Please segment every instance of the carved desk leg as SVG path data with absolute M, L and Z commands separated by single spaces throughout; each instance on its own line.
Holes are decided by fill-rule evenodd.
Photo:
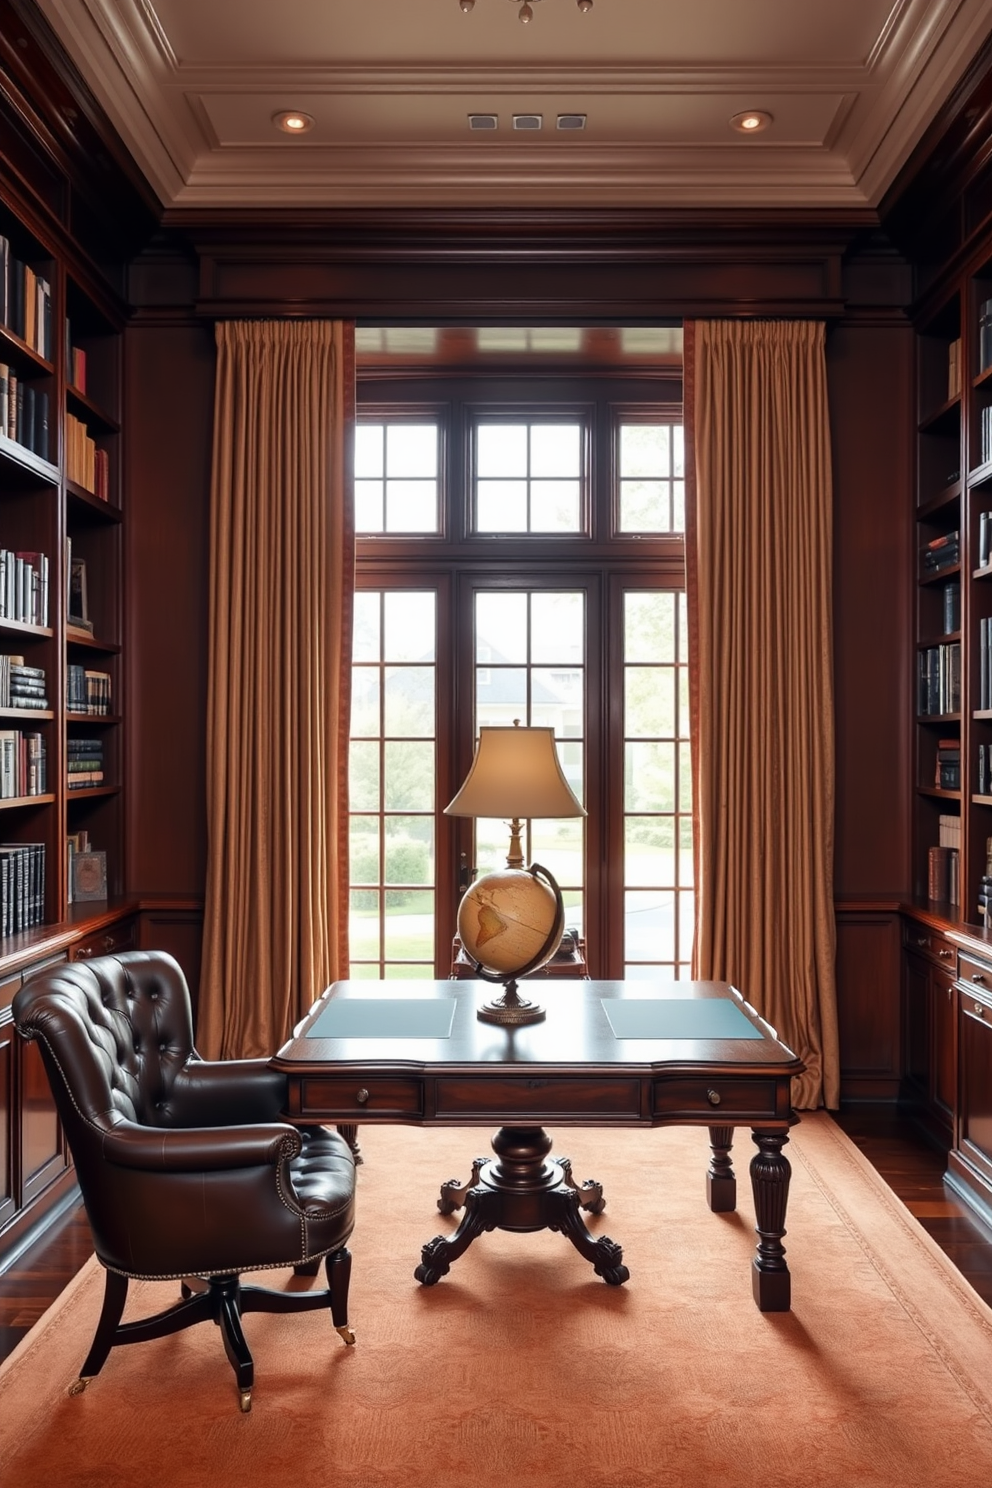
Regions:
M 436 1236 L 422 1247 L 421 1263 L 415 1269 L 414 1278 L 426 1286 L 434 1285 L 449 1272 L 452 1263 L 462 1255 L 477 1236 L 498 1226 L 501 1210 L 501 1197 L 495 1190 L 480 1185 L 469 1189 L 465 1197 L 465 1212 L 455 1232 L 450 1236 Z
M 754 1129 L 752 1135 L 759 1150 L 752 1158 L 750 1166 L 758 1239 L 752 1272 L 753 1296 L 761 1311 L 789 1311 L 791 1303 L 791 1278 L 787 1266 L 782 1238 L 786 1233 L 785 1223 L 791 1167 L 782 1150 L 789 1139 L 787 1133 Z
M 602 1184 L 592 1179 L 585 1179 L 580 1186 L 573 1177 L 570 1158 L 560 1157 L 557 1161 L 562 1171 L 562 1182 L 578 1194 L 580 1207 L 593 1214 L 599 1215 L 605 1210 L 606 1204 Z
M 629 1280 L 629 1270 L 623 1263 L 623 1248 L 607 1236 L 592 1236 L 579 1213 L 582 1200 L 581 1189 L 563 1183 L 547 1196 L 548 1216 L 548 1227 L 565 1235 L 583 1258 L 592 1264 L 595 1272 L 609 1285 L 619 1286 Z
M 437 1202 L 438 1211 L 442 1214 L 449 1214 L 464 1206 L 468 1192 L 478 1183 L 480 1174 L 488 1159 L 480 1157 L 473 1160 L 470 1178 L 464 1185 L 454 1178 L 442 1183 L 440 1195 Z
M 711 1150 L 711 1160 L 707 1175 L 707 1201 L 712 1212 L 733 1212 L 736 1207 L 736 1179 L 730 1154 L 733 1142 L 734 1128 L 729 1126 L 710 1126 L 709 1131 Z
M 337 1124 L 337 1131 L 348 1144 L 353 1156 L 356 1166 L 363 1164 L 363 1159 L 358 1139 L 358 1125 L 354 1123 Z

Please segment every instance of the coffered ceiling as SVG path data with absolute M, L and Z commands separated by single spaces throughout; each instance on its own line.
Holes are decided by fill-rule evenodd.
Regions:
M 519 24 L 519 0 L 476 0 L 466 13 L 456 0 L 36 0 L 165 207 L 443 206 L 874 207 L 992 27 L 992 0 L 596 0 L 585 14 L 574 0 L 531 0 L 532 21 Z M 295 138 L 278 130 L 272 117 L 283 110 L 302 110 L 314 123 Z M 736 133 L 729 120 L 745 110 L 762 110 L 772 121 L 750 137 Z M 470 130 L 472 114 L 495 115 L 496 128 Z M 539 117 L 541 128 L 513 128 L 515 114 Z M 558 128 L 562 116 L 584 116 L 585 128 Z

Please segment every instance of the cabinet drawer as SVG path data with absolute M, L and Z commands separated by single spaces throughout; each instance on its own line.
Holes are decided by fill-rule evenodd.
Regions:
M 397 1078 L 370 1079 L 352 1078 L 315 1078 L 302 1081 L 300 1112 L 294 1114 L 305 1116 L 318 1113 L 322 1120 L 358 1120 L 374 1115 L 419 1116 L 423 1114 L 423 1086 L 420 1080 Z
M 908 920 L 904 922 L 903 943 L 906 949 L 923 956 L 954 973 L 957 964 L 958 948 L 941 933 L 915 921 Z
M 484 1116 L 506 1120 L 523 1117 L 539 1122 L 557 1117 L 572 1116 L 637 1118 L 640 1113 L 640 1081 L 629 1078 L 560 1078 L 535 1076 L 523 1077 L 439 1079 L 436 1088 L 436 1112 L 439 1117 Z
M 986 998 L 992 997 L 992 962 L 984 961 L 972 955 L 962 952 L 959 959 L 958 981 L 964 993 L 974 992 L 980 996 L 984 994 Z
M 785 1110 L 779 1113 L 777 1101 L 777 1082 L 769 1080 L 744 1080 L 731 1077 L 676 1077 L 656 1079 L 653 1083 L 653 1108 L 655 1116 L 667 1116 L 673 1118 L 706 1116 L 714 1126 L 737 1117 L 750 1122 L 789 1116 L 788 1096 L 784 1103 Z
M 103 955 L 112 954 L 135 948 L 137 941 L 137 927 L 134 918 L 102 929 L 89 936 L 82 939 L 70 947 L 69 955 L 72 961 L 84 960 Z

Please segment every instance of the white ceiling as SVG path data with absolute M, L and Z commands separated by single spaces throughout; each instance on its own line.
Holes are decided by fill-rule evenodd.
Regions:
M 520 25 L 516 0 L 478 0 L 467 15 L 455 0 L 36 0 L 166 206 L 700 206 L 873 207 L 992 28 L 992 0 L 597 0 L 581 15 L 574 0 L 533 0 L 533 21 Z M 729 117 L 749 107 L 768 111 L 774 123 L 759 135 L 744 139 L 730 129 Z M 292 107 L 312 114 L 316 127 L 294 139 L 275 130 L 272 114 Z M 558 132 L 555 117 L 564 112 L 588 115 L 584 133 Z M 469 133 L 469 113 L 497 113 L 497 132 Z M 511 115 L 541 113 L 541 133 L 513 132 Z

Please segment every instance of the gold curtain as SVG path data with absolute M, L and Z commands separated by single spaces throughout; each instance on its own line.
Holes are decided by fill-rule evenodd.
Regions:
M 808 1066 L 792 1092 L 796 1106 L 839 1105 L 833 882 L 834 740 L 832 676 L 832 493 L 823 324 L 745 321 L 694 322 L 686 326 L 686 418 L 690 468 L 687 574 L 691 645 L 691 717 L 696 840 L 696 930 L 693 975 L 733 982 Z
M 329 321 L 219 322 L 216 332 L 217 354 L 212 478 L 207 800 L 209 842 L 203 955 L 198 1014 L 198 1045 L 208 1058 L 271 1055 L 328 982 L 347 973 L 347 766 L 354 561 L 353 517 L 345 486 L 348 434 L 353 415 L 353 327 Z

